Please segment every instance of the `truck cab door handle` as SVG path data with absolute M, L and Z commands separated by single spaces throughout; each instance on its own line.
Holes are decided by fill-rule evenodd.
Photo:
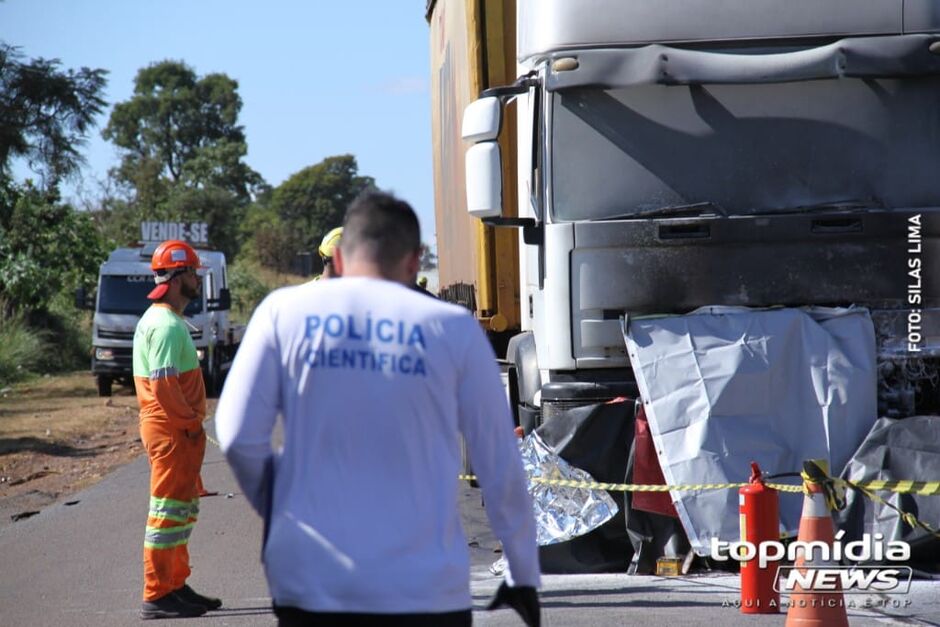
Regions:
M 658 236 L 660 240 L 690 239 L 705 239 L 710 238 L 710 226 L 707 224 L 677 224 L 673 225 L 660 225 L 658 231 Z
M 818 234 L 835 234 L 863 232 L 863 224 L 861 218 L 819 218 L 812 220 L 811 227 L 811 232 Z

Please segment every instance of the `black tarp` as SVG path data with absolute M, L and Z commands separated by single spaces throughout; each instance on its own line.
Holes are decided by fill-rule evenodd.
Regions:
M 917 416 L 901 419 L 882 418 L 877 421 L 849 462 L 841 475 L 843 479 L 861 483 L 876 480 L 899 481 L 903 480 L 924 481 L 940 481 L 940 416 Z M 885 541 L 905 541 L 911 545 L 913 562 L 934 562 L 940 559 L 940 539 L 919 527 L 912 527 L 904 522 L 898 513 L 885 505 L 874 502 L 851 488 L 846 494 L 847 507 L 836 515 L 836 525 L 846 532 L 843 542 L 858 540 L 865 534 L 883 533 Z M 940 497 L 933 495 L 923 496 L 878 490 L 877 494 L 896 507 L 915 516 L 934 528 L 940 527 Z
M 543 442 L 568 463 L 589 473 L 597 482 L 632 483 L 635 454 L 634 450 L 636 386 L 589 386 L 547 384 L 543 389 L 541 424 L 536 430 Z M 688 543 L 678 519 L 630 509 L 631 494 L 612 490 L 610 494 L 620 510 L 612 519 L 594 531 L 566 542 L 540 547 L 541 568 L 543 573 L 574 573 L 629 572 L 633 574 L 646 574 L 654 572 L 656 558 L 662 555 L 681 555 L 688 551 Z

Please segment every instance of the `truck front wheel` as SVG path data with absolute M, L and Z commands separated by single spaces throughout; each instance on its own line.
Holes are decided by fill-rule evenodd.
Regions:
M 211 361 L 203 370 L 203 374 L 207 397 L 213 398 L 217 398 L 221 391 L 223 383 L 223 378 L 221 370 L 221 361 L 218 349 L 214 354 Z
M 112 394 L 112 379 L 105 375 L 97 375 L 96 380 L 98 393 L 99 397 L 110 397 Z

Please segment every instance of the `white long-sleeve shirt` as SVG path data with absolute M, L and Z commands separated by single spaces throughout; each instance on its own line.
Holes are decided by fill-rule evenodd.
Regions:
M 252 318 L 217 407 L 216 418 L 219 441 L 248 500 L 268 520 L 263 559 L 274 603 L 311 611 L 387 613 L 448 612 L 470 608 L 469 555 L 458 511 L 459 433 L 463 435 L 484 496 L 488 517 L 509 561 L 511 585 L 539 586 L 539 572 L 534 515 L 513 431 L 511 416 L 493 353 L 477 322 L 463 308 L 438 301 L 393 282 L 367 278 L 344 278 L 276 290 L 260 304 Z M 284 417 L 284 443 L 282 451 L 272 454 L 271 436 L 278 412 Z M 269 485 L 273 460 L 273 494 Z

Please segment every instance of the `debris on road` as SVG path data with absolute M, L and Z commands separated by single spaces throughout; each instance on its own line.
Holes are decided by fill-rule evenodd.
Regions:
M 10 516 L 13 522 L 17 522 L 21 520 L 29 518 L 40 513 L 38 510 L 36 511 L 29 511 L 21 512 Z

